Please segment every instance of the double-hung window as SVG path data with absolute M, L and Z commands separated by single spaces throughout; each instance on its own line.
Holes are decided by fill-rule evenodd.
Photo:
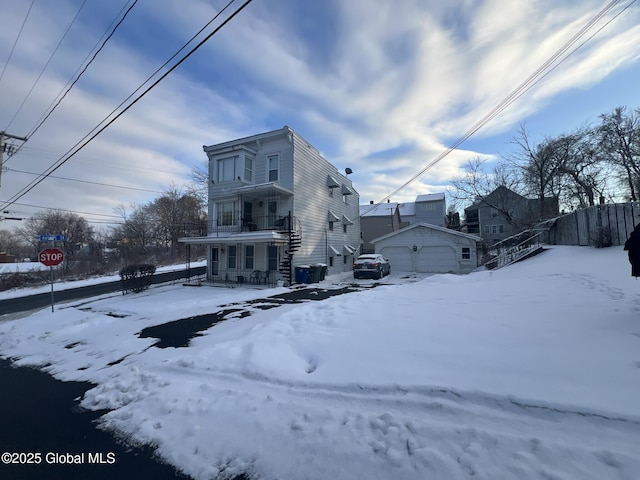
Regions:
M 221 202 L 217 204 L 218 209 L 218 225 L 224 225 L 228 226 L 230 225 L 234 225 L 235 206 L 235 202 Z
M 275 154 L 276 155 L 271 155 L 267 156 L 268 174 L 268 181 L 271 182 L 278 181 L 279 177 L 279 155 Z
M 217 182 L 226 182 L 235 180 L 237 175 L 239 174 L 238 170 L 239 166 L 239 155 L 225 157 L 217 160 Z
M 253 165 L 253 160 L 245 155 L 244 162 L 244 180 L 251 183 L 252 179 Z

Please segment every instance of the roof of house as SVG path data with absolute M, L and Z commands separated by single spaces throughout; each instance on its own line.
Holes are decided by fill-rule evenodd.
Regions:
M 415 228 L 426 228 L 442 232 L 448 234 L 465 238 L 479 242 L 482 241 L 482 238 L 478 236 L 453 230 L 443 227 L 436 225 L 420 222 L 408 226 L 396 231 L 387 234 L 371 240 L 371 243 L 375 243 L 392 237 L 403 233 Z
M 426 194 L 418 195 L 416 198 L 415 202 L 423 202 L 436 201 L 440 201 L 445 199 L 445 193 L 441 192 L 439 193 Z
M 398 204 L 394 202 L 384 202 L 386 203 L 372 204 L 364 204 L 359 206 L 360 212 L 360 217 L 368 217 L 389 216 L 393 214 L 395 210 L 398 206 Z

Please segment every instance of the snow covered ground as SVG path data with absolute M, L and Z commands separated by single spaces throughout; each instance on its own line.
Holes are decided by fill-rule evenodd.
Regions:
M 157 445 L 159 455 L 195 479 L 210 479 L 246 472 L 255 479 L 614 479 L 637 479 L 640 471 L 640 283 L 631 278 L 626 253 L 621 248 L 553 247 L 540 255 L 497 271 L 480 271 L 465 276 L 437 275 L 420 278 L 394 273 L 384 285 L 315 302 L 272 307 L 250 300 L 288 291 L 284 288 L 257 290 L 163 286 L 138 294 L 79 301 L 59 307 L 55 314 L 45 309 L 26 318 L 0 323 L 0 355 L 13 358 L 19 365 L 38 365 L 62 380 L 89 380 L 98 386 L 87 392 L 81 404 L 90 409 L 111 409 L 103 418 L 103 426 L 132 441 Z M 226 310 L 228 318 L 179 348 L 153 346 L 158 339 L 136 335 L 145 328 L 178 319 Z M 330 290 L 343 286 L 330 277 L 320 285 Z

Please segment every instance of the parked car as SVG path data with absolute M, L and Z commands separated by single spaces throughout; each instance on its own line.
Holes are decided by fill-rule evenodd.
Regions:
M 388 260 L 380 254 L 362 254 L 354 261 L 353 268 L 353 274 L 355 279 L 369 277 L 379 279 L 386 275 L 390 275 L 390 264 Z

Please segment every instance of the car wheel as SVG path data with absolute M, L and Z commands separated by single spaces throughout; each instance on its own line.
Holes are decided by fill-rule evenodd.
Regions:
M 382 278 L 383 277 L 383 273 L 381 268 L 377 273 L 377 277 L 376 277 L 378 280 Z

